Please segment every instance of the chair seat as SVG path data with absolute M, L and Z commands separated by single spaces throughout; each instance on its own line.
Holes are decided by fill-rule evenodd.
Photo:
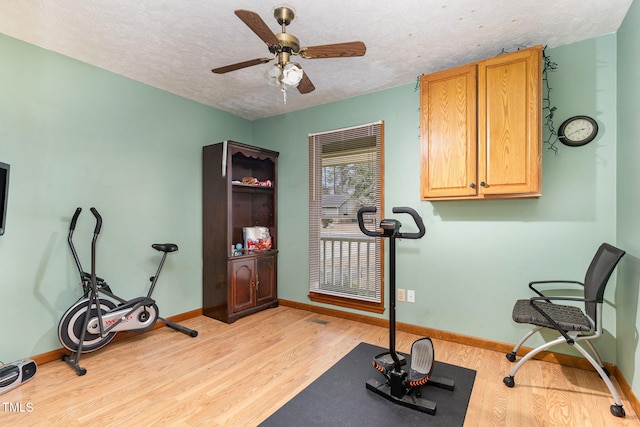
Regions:
M 582 331 L 587 332 L 592 329 L 589 320 L 580 308 L 573 306 L 554 304 L 536 300 L 536 304 L 566 331 Z M 513 308 L 512 317 L 515 322 L 522 323 L 531 324 L 544 327 L 555 328 L 542 314 L 531 305 L 529 299 L 517 300 Z

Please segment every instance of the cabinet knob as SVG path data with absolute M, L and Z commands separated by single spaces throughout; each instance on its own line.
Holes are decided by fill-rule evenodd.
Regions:
M 475 188 L 476 187 L 475 183 L 472 183 L 468 186 L 471 188 Z
M 479 184 L 483 187 L 488 187 L 490 186 L 483 181 Z

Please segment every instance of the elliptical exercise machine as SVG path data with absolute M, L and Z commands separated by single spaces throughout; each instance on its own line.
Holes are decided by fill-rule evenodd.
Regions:
M 72 240 L 77 220 L 82 210 L 77 208 L 72 218 L 68 236 L 68 242 L 78 270 L 84 295 L 63 314 L 58 326 L 58 337 L 63 346 L 71 351 L 70 355 L 64 354 L 61 359 L 68 363 L 80 376 L 86 374 L 86 369 L 79 366 L 80 354 L 97 350 L 107 345 L 119 331 L 145 332 L 153 328 L 158 319 L 170 327 L 192 337 L 196 337 L 198 332 L 158 316 L 160 311 L 151 296 L 168 253 L 178 251 L 178 246 L 172 243 L 152 244 L 153 248 L 163 253 L 159 266 L 155 275 L 150 278 L 151 284 L 146 296 L 126 300 L 114 294 L 105 280 L 96 275 L 96 242 L 102 226 L 102 218 L 96 209 L 92 207 L 91 211 L 96 220 L 91 247 L 91 273 L 84 272 Z
M 396 239 L 402 238 L 411 239 L 421 239 L 425 233 L 425 229 L 422 219 L 413 208 L 405 207 L 396 207 L 392 208 L 392 213 L 407 213 L 412 217 L 419 230 L 415 233 L 400 233 L 401 223 L 394 219 L 383 219 L 380 223 L 381 232 L 368 230 L 364 224 L 364 213 L 376 213 L 376 207 L 361 207 L 357 213 L 358 223 L 361 231 L 366 235 L 373 237 L 389 238 L 390 244 L 390 269 L 389 273 L 390 281 L 389 291 L 390 297 L 389 328 L 389 351 L 376 355 L 372 362 L 373 366 L 386 377 L 386 382 L 381 382 L 375 379 L 367 380 L 366 388 L 397 404 L 433 415 L 435 415 L 437 403 L 422 397 L 422 386 L 430 385 L 453 391 L 455 385 L 453 380 L 446 378 L 432 376 L 433 365 L 435 360 L 433 345 L 431 339 L 427 337 L 416 340 L 411 347 L 409 371 L 403 369 L 407 362 L 405 358 L 396 352 L 395 345 L 396 319 L 395 320 L 396 302 Z

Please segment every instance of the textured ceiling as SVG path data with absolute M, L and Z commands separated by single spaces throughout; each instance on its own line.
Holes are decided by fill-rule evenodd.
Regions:
M 553 47 L 616 32 L 633 1 L 627 0 L 403 0 L 394 2 L 375 0 L 290 0 L 288 4 L 296 10 L 296 17 L 286 31 L 299 37 L 302 47 L 360 40 L 366 44 L 367 51 L 364 57 L 305 60 L 296 58 L 316 87 L 315 91 L 301 96 L 297 90 L 287 90 L 286 105 L 280 89 L 267 85 L 263 74 L 271 64 L 259 65 L 221 75 L 212 74 L 210 69 L 242 61 L 270 56 L 266 46 L 234 13 L 234 9 L 247 9 L 258 13 L 275 34 L 281 31 L 273 16 L 273 8 L 284 3 L 277 1 L 223 0 L 0 0 L 0 33 L 13 37 L 187 98 L 254 120 L 414 82 L 419 75 L 534 45 Z

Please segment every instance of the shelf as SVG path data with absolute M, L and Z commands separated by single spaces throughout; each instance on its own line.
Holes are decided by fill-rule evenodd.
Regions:
M 235 186 L 241 187 L 266 188 L 273 188 L 273 185 L 269 186 L 256 184 L 246 184 L 238 182 L 232 182 L 232 185 Z
M 234 256 L 229 255 L 229 260 L 235 260 L 249 258 L 254 258 L 259 257 L 270 256 L 274 255 L 278 253 L 278 250 L 270 249 L 266 250 L 253 250 L 243 254 Z
M 273 186 L 269 187 L 265 186 L 249 184 L 233 183 L 232 184 L 233 191 L 247 191 L 245 192 L 264 191 L 268 192 L 274 190 Z

